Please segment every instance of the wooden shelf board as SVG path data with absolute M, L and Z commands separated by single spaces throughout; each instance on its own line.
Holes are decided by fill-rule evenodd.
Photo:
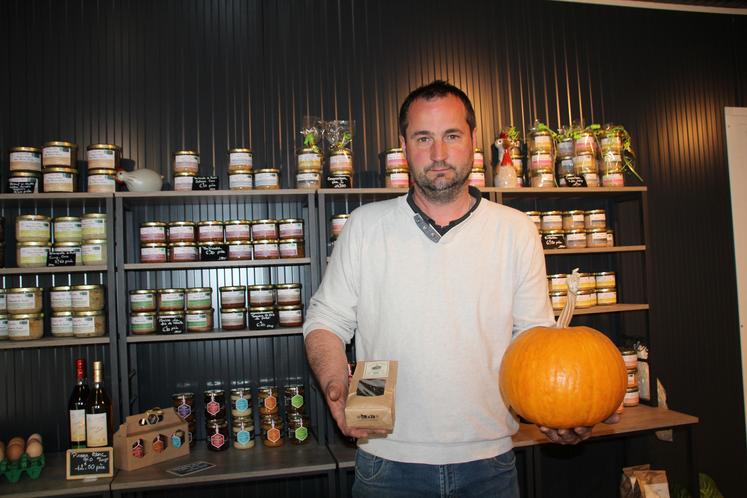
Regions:
M 278 448 L 265 448 L 258 439 L 254 448 L 247 450 L 239 450 L 231 448 L 223 452 L 213 452 L 206 449 L 204 441 L 199 441 L 189 455 L 134 471 L 118 471 L 111 484 L 111 491 L 130 491 L 191 485 L 210 485 L 235 481 L 265 478 L 277 478 L 297 475 L 322 474 L 335 471 L 336 464 L 325 446 L 319 445 L 313 440 L 305 445 L 299 446 L 288 444 Z M 169 469 L 196 461 L 206 461 L 217 465 L 209 469 L 186 477 L 178 477 L 165 472 Z
M 118 192 L 114 194 L 116 198 L 121 198 L 126 206 L 133 207 L 144 204 L 155 205 L 172 204 L 176 202 L 184 204 L 200 204 L 208 202 L 225 202 L 234 199 L 241 199 L 260 202 L 283 200 L 294 202 L 316 192 L 312 189 L 277 189 L 275 190 L 219 190 L 197 191 L 164 191 L 143 193 L 135 192 Z
M 646 245 L 631 245 L 629 246 L 617 246 L 609 247 L 565 249 L 545 249 L 544 252 L 547 255 L 561 255 L 584 254 L 607 253 L 634 252 L 641 252 L 646 250 Z
M 51 347 L 82 346 L 102 344 L 109 344 L 110 339 L 107 335 L 100 337 L 85 338 L 65 337 L 47 337 L 35 340 L 21 341 L 6 340 L 0 341 L 0 350 L 9 349 L 30 349 Z
M 81 265 L 75 266 L 47 267 L 18 268 L 18 267 L 0 269 L 0 275 L 16 275 L 39 274 L 80 273 L 95 272 L 106 272 L 109 268 L 105 265 L 89 265 L 87 266 Z
M 65 452 L 59 453 L 47 453 L 45 466 L 38 479 L 33 480 L 24 474 L 17 483 L 10 483 L 4 479 L 0 480 L 0 495 L 4 498 L 20 498 L 66 496 L 79 496 L 89 494 L 101 494 L 109 496 L 111 478 L 99 478 L 93 481 L 75 480 L 68 481 L 65 477 Z
M 626 408 L 618 424 L 597 424 L 593 429 L 591 439 L 613 436 L 678 427 L 698 423 L 698 418 L 682 413 L 670 410 L 642 405 L 636 407 Z M 536 425 L 521 423 L 518 431 L 513 437 L 514 448 L 519 448 L 551 443 Z M 330 451 L 341 469 L 354 469 L 356 447 L 345 443 L 341 439 L 329 446 Z
M 408 188 L 349 188 L 343 189 L 324 188 L 316 190 L 319 194 L 332 195 L 374 195 L 397 194 L 403 195 L 408 192 Z
M 158 263 L 128 263 L 124 264 L 124 271 L 173 270 L 183 269 L 190 270 L 226 268 L 261 267 L 282 266 L 307 265 L 311 263 L 311 258 L 288 258 L 286 259 L 256 260 L 216 261 Z
M 575 308 L 574 315 L 595 314 L 619 312 L 626 312 L 648 310 L 650 306 L 647 304 L 617 304 L 613 305 L 605 305 L 595 306 L 588 308 Z M 555 316 L 559 316 L 561 311 L 559 310 L 554 310 Z
M 102 200 L 112 198 L 114 194 L 79 192 L 75 192 L 71 193 L 46 193 L 24 194 L 5 193 L 0 195 L 0 202 L 5 201 L 13 201 L 17 200 L 26 201 L 37 201 L 60 200 L 64 201 L 91 200 Z
M 250 330 L 226 331 L 218 329 L 212 332 L 178 334 L 174 335 L 147 334 L 141 335 L 127 335 L 127 343 L 142 343 L 163 342 L 184 341 L 207 340 L 232 339 L 255 337 L 265 337 L 274 336 L 297 335 L 302 334 L 302 328 L 281 328 L 262 330 Z

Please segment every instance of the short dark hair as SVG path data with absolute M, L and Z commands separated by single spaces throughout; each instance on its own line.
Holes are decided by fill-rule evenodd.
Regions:
M 460 89 L 442 80 L 435 80 L 432 82 L 413 90 L 404 101 L 400 109 L 399 116 L 399 129 L 401 136 L 406 137 L 406 129 L 408 125 L 408 115 L 410 106 L 415 100 L 420 99 L 431 100 L 437 98 L 442 98 L 448 95 L 453 95 L 459 98 L 464 105 L 466 112 L 466 119 L 471 133 L 476 127 L 476 118 L 474 109 L 470 100 L 466 94 Z

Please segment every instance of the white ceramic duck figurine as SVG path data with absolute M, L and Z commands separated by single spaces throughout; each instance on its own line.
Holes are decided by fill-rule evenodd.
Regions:
M 116 174 L 116 178 L 119 183 L 124 183 L 129 191 L 134 192 L 153 192 L 162 190 L 163 181 L 163 177 L 155 171 L 145 168 L 140 168 L 133 171 L 118 170 Z

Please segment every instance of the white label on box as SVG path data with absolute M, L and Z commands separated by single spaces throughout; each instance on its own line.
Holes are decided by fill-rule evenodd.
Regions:
M 389 361 L 365 361 L 365 368 L 363 373 L 362 378 L 366 379 L 387 378 L 389 375 Z

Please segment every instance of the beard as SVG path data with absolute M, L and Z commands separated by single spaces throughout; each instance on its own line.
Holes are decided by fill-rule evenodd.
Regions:
M 470 167 L 460 168 L 440 160 L 431 164 L 419 172 L 414 172 L 413 177 L 413 181 L 420 189 L 426 198 L 431 201 L 436 203 L 445 204 L 454 200 L 468 180 L 470 172 Z M 442 169 L 445 167 L 449 170 L 439 174 L 434 178 L 429 178 L 428 173 L 435 168 Z M 452 178 L 447 177 L 450 171 L 453 175 Z

